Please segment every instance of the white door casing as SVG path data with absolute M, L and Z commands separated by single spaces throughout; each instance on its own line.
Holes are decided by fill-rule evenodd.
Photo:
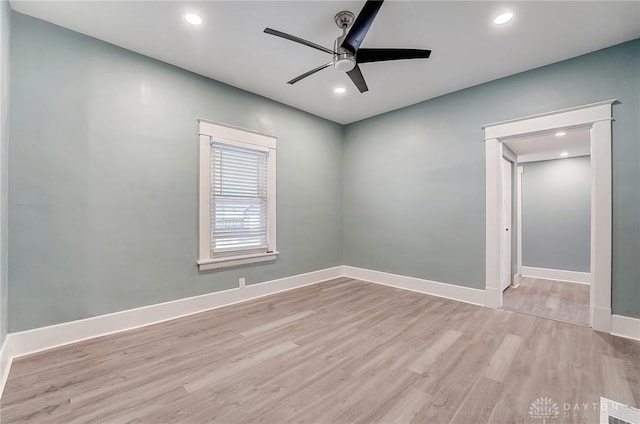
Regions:
M 611 327 L 611 237 L 612 211 L 611 138 L 612 106 L 615 100 L 601 102 L 487 125 L 483 127 L 485 135 L 486 177 L 486 271 L 485 306 L 495 308 L 502 307 L 502 292 L 500 285 L 503 258 L 499 254 L 503 241 L 501 223 L 501 215 L 503 184 L 502 162 L 503 157 L 501 140 L 516 136 L 532 135 L 538 133 L 581 126 L 590 126 L 591 162 L 591 248 L 590 325 L 595 330 L 609 332 Z
M 511 283 L 511 248 L 512 204 L 512 163 L 503 157 L 502 162 L 502 170 L 503 174 L 502 183 L 503 187 L 502 194 L 502 221 L 503 237 L 501 245 L 501 290 L 504 291 Z
M 516 249 L 517 253 L 516 266 L 516 273 L 518 276 L 522 275 L 522 180 L 524 169 L 521 165 L 517 167 L 516 182 L 516 220 L 515 220 L 517 228 L 516 229 L 516 238 L 517 242 Z M 517 284 L 517 281 L 514 282 Z

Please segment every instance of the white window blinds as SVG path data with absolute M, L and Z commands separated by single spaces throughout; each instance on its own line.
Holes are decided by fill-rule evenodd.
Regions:
M 267 236 L 268 200 L 267 169 L 268 152 L 213 142 L 211 148 L 211 256 L 219 256 L 241 250 L 245 251 L 266 251 L 268 244 Z

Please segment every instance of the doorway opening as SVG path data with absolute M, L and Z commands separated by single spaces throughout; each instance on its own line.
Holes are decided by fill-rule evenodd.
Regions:
M 611 134 L 612 106 L 615 100 L 603 102 L 497 123 L 484 126 L 485 136 L 486 170 L 486 273 L 485 306 L 493 308 L 503 307 L 503 298 L 504 270 L 508 267 L 513 268 L 513 253 L 510 261 L 507 254 L 508 244 L 504 224 L 506 183 L 504 158 L 508 159 L 513 153 L 506 143 L 521 137 L 532 137 L 553 132 L 567 131 L 579 128 L 585 129 L 589 132 L 590 174 L 591 185 L 590 190 L 589 273 L 589 325 L 596 330 L 609 332 L 611 325 Z
M 508 284 L 502 284 L 504 308 L 537 316 L 589 326 L 590 284 L 590 194 L 591 190 L 590 149 L 590 127 L 580 127 L 528 136 L 503 139 L 503 154 L 510 158 L 503 158 L 503 220 L 505 224 L 505 243 L 507 256 L 502 260 L 503 266 L 510 272 Z M 511 206 L 511 197 L 515 198 L 513 214 Z M 516 230 L 510 231 L 512 221 Z M 514 171 L 511 161 L 515 157 Z

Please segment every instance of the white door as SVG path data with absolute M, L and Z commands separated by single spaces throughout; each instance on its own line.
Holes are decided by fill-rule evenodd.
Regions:
M 500 286 L 503 291 L 511 284 L 511 251 L 512 197 L 512 163 L 503 158 L 502 168 L 503 170 L 503 199 L 501 223 L 502 223 L 503 234 L 502 235 L 503 239 L 501 255 L 501 279 Z

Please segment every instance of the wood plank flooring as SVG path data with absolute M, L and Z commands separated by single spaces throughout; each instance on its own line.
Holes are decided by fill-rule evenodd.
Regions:
M 503 307 L 510 310 L 531 314 L 537 316 L 589 326 L 590 285 L 527 277 L 521 277 L 519 287 L 509 287 L 504 291 L 503 302 Z
M 599 410 L 589 405 L 576 416 L 572 406 L 598 403 L 601 396 L 640 406 L 640 344 L 582 327 L 502 310 L 493 310 L 412 292 L 343 278 L 139 329 L 69 345 L 15 360 L 0 405 L 1 423 L 246 423 L 250 422 L 273 423 L 541 423 L 528 415 L 530 403 L 547 396 L 557 403 L 561 415 L 553 423 L 597 423 Z M 565 405 L 571 405 L 570 416 L 565 415 Z

